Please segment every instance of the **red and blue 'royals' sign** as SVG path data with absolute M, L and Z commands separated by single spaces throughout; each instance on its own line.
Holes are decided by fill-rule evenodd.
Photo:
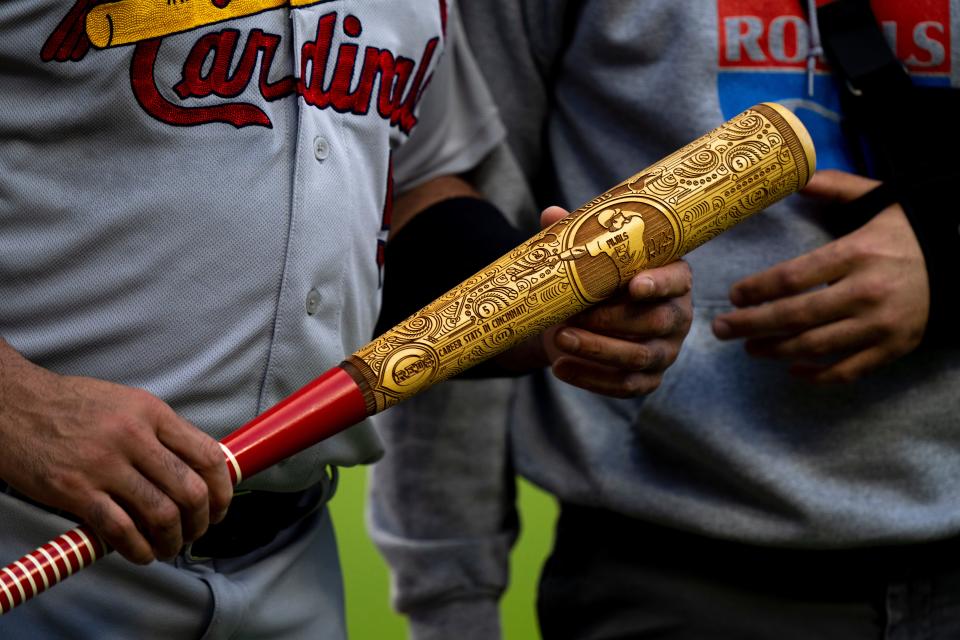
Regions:
M 756 102 L 771 100 L 781 102 L 793 109 L 811 132 L 818 151 L 818 167 L 852 170 L 852 163 L 843 145 L 840 131 L 839 94 L 828 68 L 822 59 L 816 62 L 812 95 L 808 92 L 807 59 L 810 48 L 810 27 L 801 0 L 718 0 L 718 90 L 724 117 L 730 118 Z M 950 6 L 952 0 L 872 0 L 871 5 L 889 42 L 916 82 L 931 85 L 949 86 L 952 72 L 958 73 L 953 57 Z

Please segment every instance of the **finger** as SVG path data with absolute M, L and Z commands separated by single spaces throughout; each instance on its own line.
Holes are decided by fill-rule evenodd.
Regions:
M 858 320 L 849 318 L 803 332 L 798 335 L 782 338 L 765 338 L 748 340 L 745 344 L 747 351 L 753 356 L 798 360 L 812 360 L 842 356 L 858 351 L 878 343 L 883 334 Z
M 627 291 L 634 300 L 641 301 L 658 298 L 665 298 L 680 297 L 690 293 L 692 286 L 692 274 L 689 266 L 686 262 L 681 260 L 667 265 L 646 270 L 633 277 L 628 284 Z
M 569 215 L 569 212 L 561 207 L 557 206 L 550 206 L 542 211 L 540 220 L 541 228 L 545 228 L 553 224 L 559 220 Z
M 597 306 L 570 319 L 568 324 L 593 332 L 609 336 L 636 340 L 685 334 L 692 320 L 692 305 L 688 296 L 684 299 L 673 299 L 661 303 L 610 302 Z
M 662 372 L 629 372 L 584 361 L 575 358 L 561 357 L 552 364 L 552 372 L 560 380 L 589 391 L 611 397 L 628 398 L 648 394 L 655 390 L 662 382 Z
M 756 305 L 799 293 L 814 287 L 836 281 L 850 271 L 850 259 L 845 250 L 843 241 L 834 241 L 811 252 L 778 264 L 762 272 L 743 279 L 733 285 L 730 292 L 730 300 L 737 307 Z
M 155 560 L 155 555 L 149 542 L 136 526 L 130 516 L 105 493 L 99 492 L 89 501 L 87 509 L 78 515 L 97 532 L 104 541 L 127 559 L 137 564 L 145 565 Z
M 566 353 L 591 362 L 629 371 L 663 371 L 677 358 L 678 347 L 671 342 L 663 340 L 649 340 L 642 342 L 634 342 L 567 327 L 557 333 L 556 340 L 557 346 Z
M 183 540 L 180 509 L 174 502 L 135 469 L 129 468 L 117 481 L 111 492 L 112 498 L 128 512 L 149 541 L 155 555 L 159 558 L 173 558 L 183 546 Z
M 849 202 L 859 197 L 878 186 L 881 182 L 862 176 L 837 170 L 828 169 L 817 171 L 802 192 L 807 195 L 828 201 Z
M 207 487 L 202 478 L 174 454 L 157 442 L 155 447 L 143 451 L 143 455 L 138 458 L 135 466 L 150 482 L 168 496 L 180 509 L 183 540 L 188 543 L 198 538 L 207 530 L 210 520 L 210 512 Z
M 161 406 L 157 424 L 157 436 L 160 442 L 193 469 L 203 480 L 207 488 L 210 522 L 219 522 L 224 516 L 233 494 L 233 488 L 222 449 L 216 441 L 179 416 L 165 404 Z
M 740 309 L 716 316 L 711 325 L 716 337 L 722 340 L 741 338 L 793 335 L 846 317 L 850 312 L 849 301 L 845 286 L 838 285 L 803 293 L 756 306 Z
M 847 384 L 855 381 L 886 363 L 890 359 L 887 350 L 876 347 L 857 352 L 838 362 L 827 365 L 800 363 L 790 368 L 791 373 L 820 384 Z

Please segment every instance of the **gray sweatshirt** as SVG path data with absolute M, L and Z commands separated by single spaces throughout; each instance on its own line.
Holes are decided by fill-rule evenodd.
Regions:
M 506 560 L 513 532 L 511 467 L 564 501 L 604 508 L 664 526 L 762 545 L 826 548 L 926 541 L 960 533 L 960 359 L 954 350 L 918 350 L 849 386 L 817 387 L 789 375 L 783 363 L 749 358 L 740 342 L 720 343 L 709 330 L 712 317 L 731 308 L 727 292 L 735 281 L 828 243 L 833 238 L 818 220 L 817 204 L 796 195 L 692 252 L 695 319 L 680 356 L 655 394 L 635 400 L 608 399 L 571 387 L 543 372 L 517 382 L 510 401 L 493 402 L 499 390 L 469 383 L 439 389 L 389 416 L 388 457 L 375 469 L 371 520 L 374 536 L 396 571 L 396 604 L 411 615 L 415 638 L 453 637 L 444 625 L 455 624 L 458 637 L 490 638 L 496 626 L 495 601 L 506 581 Z M 611 0 L 582 2 L 581 13 L 564 36 L 567 2 L 469 2 L 462 10 L 472 44 L 508 126 L 512 156 L 528 179 L 547 166 L 561 205 L 575 207 L 759 100 L 787 103 L 808 125 L 817 145 L 820 168 L 852 169 L 840 135 L 837 91 L 822 60 L 807 73 L 811 35 L 799 2 L 692 2 Z M 923 83 L 960 86 L 960 10 L 945 0 L 940 12 L 896 3 L 878 16 L 910 71 Z M 430 438 L 440 436 L 444 448 L 428 449 Z M 522 214 L 533 229 L 536 210 Z

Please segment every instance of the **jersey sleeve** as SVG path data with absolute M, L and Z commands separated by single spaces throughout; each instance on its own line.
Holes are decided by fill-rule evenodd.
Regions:
M 445 50 L 419 105 L 418 123 L 408 141 L 394 153 L 394 176 L 397 193 L 401 193 L 438 176 L 458 174 L 474 168 L 503 140 L 505 133 L 494 102 L 476 61 L 469 49 L 455 3 L 449 2 L 448 21 Z

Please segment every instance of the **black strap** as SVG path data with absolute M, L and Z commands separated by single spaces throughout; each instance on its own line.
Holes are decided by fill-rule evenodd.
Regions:
M 850 233 L 863 226 L 881 211 L 898 201 L 898 196 L 889 184 L 882 183 L 872 190 L 852 201 L 828 206 L 822 221 L 825 227 L 835 236 L 839 237 Z
M 540 206 L 547 206 L 557 204 L 570 208 L 578 203 L 564 202 L 558 180 L 554 156 L 551 150 L 549 131 L 550 114 L 556 112 L 558 103 L 557 86 L 563 68 L 571 49 L 569 45 L 575 36 L 580 16 L 585 4 L 582 0 L 566 0 L 563 5 L 561 23 L 561 39 L 556 48 L 557 54 L 551 59 L 548 67 L 542 71 L 547 99 L 546 112 L 549 116 L 544 119 L 540 137 L 542 152 L 540 166 L 532 179 L 531 189 L 536 203 Z
M 823 5 L 816 13 L 825 54 L 833 66 L 834 71 L 847 81 L 852 92 L 882 90 L 883 94 L 888 90 L 900 89 L 911 84 L 909 76 L 888 45 L 867 0 L 844 0 Z M 889 81 L 893 86 L 885 85 Z

